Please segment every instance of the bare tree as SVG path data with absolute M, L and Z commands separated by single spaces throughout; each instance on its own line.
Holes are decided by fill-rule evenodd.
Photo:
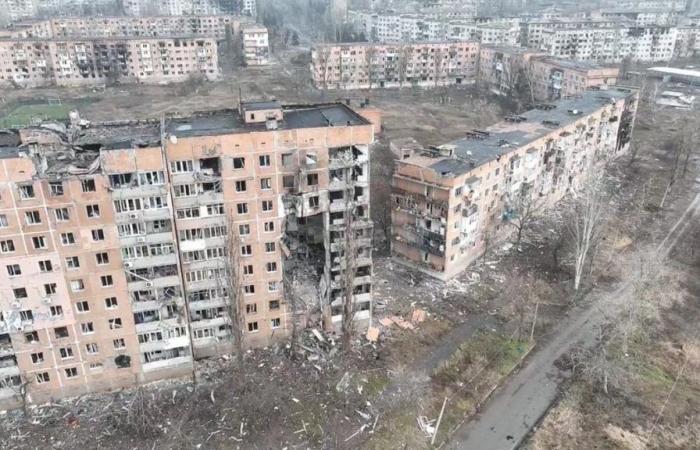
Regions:
M 364 59 L 367 75 L 370 90 L 373 89 L 373 81 L 377 76 L 375 69 L 375 62 L 377 50 L 374 45 L 370 45 L 365 48 Z
M 551 297 L 552 293 L 551 289 L 548 284 L 530 274 L 524 275 L 516 273 L 510 278 L 505 290 L 501 293 L 502 297 L 508 301 L 505 311 L 514 315 L 515 319 L 515 325 L 514 336 L 518 341 L 522 341 L 526 337 L 525 333 L 529 328 L 532 336 L 536 324 L 538 308 L 541 302 Z
M 242 372 L 243 366 L 243 346 L 245 319 L 244 314 L 241 260 L 242 243 L 238 228 L 233 219 L 233 213 L 229 210 L 228 215 L 227 225 L 228 230 L 224 240 L 225 248 L 225 254 L 217 278 L 225 289 L 227 297 L 226 314 L 229 323 L 231 335 L 234 343 L 238 367 Z
M 525 184 L 523 184 L 510 205 L 512 215 L 507 222 L 517 230 L 515 244 L 516 247 L 520 245 L 522 238 L 523 232 L 536 218 L 542 204 L 532 195 L 531 188 Z
M 607 193 L 603 177 L 591 178 L 587 185 L 579 192 L 575 194 L 566 227 L 573 241 L 574 255 L 574 289 L 578 290 L 581 284 L 585 268 L 592 250 L 596 245 L 600 236 L 600 230 L 606 218 L 607 206 Z M 589 173 L 594 173 L 591 169 Z
M 331 52 L 329 47 L 325 45 L 320 45 L 314 50 L 313 65 L 318 79 L 319 87 L 324 90 L 327 90 L 329 86 L 330 60 Z
M 407 80 L 408 68 L 411 62 L 412 54 L 412 47 L 408 45 L 401 45 L 399 49 L 398 59 L 397 64 L 397 72 L 399 80 L 400 88 L 402 88 Z

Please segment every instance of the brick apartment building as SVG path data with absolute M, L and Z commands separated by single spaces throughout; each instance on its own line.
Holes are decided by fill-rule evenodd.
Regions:
M 414 152 L 397 161 L 392 184 L 392 252 L 397 260 L 420 269 L 433 276 L 444 279 L 457 275 L 484 252 L 487 243 L 505 238 L 514 230 L 508 222 L 518 214 L 519 199 L 531 198 L 543 207 L 551 206 L 572 190 L 582 185 L 591 174 L 588 169 L 605 160 L 617 157 L 628 149 L 636 111 L 637 93 L 617 88 L 603 91 L 590 91 L 577 98 L 561 100 L 553 104 L 545 104 L 520 116 L 511 116 L 505 121 L 481 131 L 468 132 L 465 137 L 443 146 Z
M 249 66 L 260 66 L 269 64 L 270 60 L 270 53 L 268 31 L 266 27 L 258 25 L 243 25 L 242 30 L 243 52 L 246 64 Z
M 313 48 L 311 70 L 314 83 L 318 89 L 363 89 L 379 87 L 383 88 L 411 86 L 431 87 L 472 83 L 477 72 L 480 45 L 476 42 L 444 42 L 404 44 L 327 44 L 318 45 Z
M 68 18 L 25 22 L 0 30 L 0 86 L 34 87 L 102 85 L 115 82 L 128 83 L 157 83 L 180 82 L 194 76 L 214 80 L 220 76 L 219 59 L 219 42 L 240 36 L 246 61 L 250 65 L 266 64 L 270 58 L 266 28 L 252 24 L 252 19 L 229 15 L 215 16 L 116 17 Z
M 119 37 L 154 37 L 174 35 L 200 37 L 212 37 L 224 40 L 229 32 L 235 35 L 240 32 L 241 23 L 248 23 L 250 19 L 229 15 L 217 15 L 215 16 L 160 16 L 138 17 L 66 17 L 43 20 L 34 20 L 16 23 L 4 29 L 0 29 L 0 36 L 15 39 L 39 38 L 43 39 L 70 38 L 77 39 Z
M 619 76 L 619 67 L 607 67 L 591 63 L 572 61 L 547 57 L 543 53 L 517 47 L 504 47 L 482 46 L 480 54 L 478 82 L 499 95 L 509 95 L 515 91 L 528 92 L 535 101 L 549 101 L 579 95 L 592 88 L 605 88 L 616 84 Z
M 0 86 L 9 87 L 78 86 L 103 85 L 110 82 L 143 83 L 180 82 L 194 75 L 212 79 L 218 78 L 220 71 L 218 61 L 218 44 L 216 38 L 169 37 L 165 38 L 99 38 L 77 39 L 0 39 Z
M 73 114 L 71 123 L 0 131 L 0 385 L 0 408 L 16 404 L 18 388 L 26 383 L 33 402 L 191 374 L 194 359 L 232 350 L 230 299 L 238 300 L 242 314 L 245 347 L 264 346 L 288 336 L 292 317 L 322 319 L 327 330 L 336 330 L 341 319 L 343 299 L 352 292 L 358 322 L 366 324 L 371 312 L 372 224 L 369 218 L 369 148 L 376 128 L 366 119 L 343 104 L 280 107 L 277 102 L 244 103 L 238 110 L 214 111 L 171 119 L 90 124 Z M 285 279 L 313 292 L 304 308 L 289 309 Z M 234 270 L 237 264 L 238 293 L 228 289 L 226 273 Z M 355 273 L 351 281 L 344 274 L 351 261 Z M 359 110 L 371 118 L 376 112 Z M 343 238 L 352 229 L 352 240 Z

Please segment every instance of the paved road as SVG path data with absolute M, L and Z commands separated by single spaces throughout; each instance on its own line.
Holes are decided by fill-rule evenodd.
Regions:
M 522 442 L 532 428 L 547 411 L 556 398 L 561 383 L 569 375 L 556 368 L 555 361 L 579 343 L 590 347 L 596 342 L 596 326 L 605 320 L 597 305 L 601 302 L 619 304 L 631 287 L 628 283 L 609 294 L 602 294 L 586 306 L 574 309 L 549 341 L 540 348 L 525 364 L 518 373 L 513 375 L 485 406 L 480 415 L 457 430 L 446 448 L 465 450 L 493 450 L 514 449 Z M 659 255 L 665 258 L 684 233 L 700 219 L 700 194 L 698 194 L 680 219 L 669 232 L 658 248 Z

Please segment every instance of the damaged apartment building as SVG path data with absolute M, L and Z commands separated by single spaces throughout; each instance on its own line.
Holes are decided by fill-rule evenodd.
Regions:
M 401 151 L 392 182 L 392 252 L 398 261 L 419 269 L 437 278 L 446 279 L 459 274 L 486 251 L 489 244 L 507 238 L 514 229 L 510 224 L 527 203 L 543 208 L 550 207 L 570 192 L 582 186 L 599 163 L 619 156 L 629 148 L 637 107 L 637 92 L 622 88 L 611 88 L 603 91 L 589 91 L 576 98 L 560 100 L 551 104 L 540 104 L 534 109 L 518 116 L 508 116 L 505 121 L 485 129 L 468 132 L 463 138 L 439 147 Z
M 69 123 L 55 122 L 14 130 L 0 130 L 0 373 L 0 407 L 16 406 L 25 387 L 32 402 L 122 387 L 192 373 L 194 359 L 233 351 L 233 323 L 242 323 L 245 348 L 264 346 L 288 337 L 292 323 L 321 322 L 328 331 L 338 331 L 344 299 L 351 298 L 357 321 L 365 326 L 371 315 L 372 229 L 369 213 L 369 149 L 373 141 L 378 111 L 355 110 L 343 104 L 284 106 L 275 101 L 243 103 L 239 108 L 152 120 L 91 123 L 72 112 Z M 292 309 L 285 287 L 289 285 L 299 300 Z M 237 300 L 241 316 L 232 317 L 231 299 Z

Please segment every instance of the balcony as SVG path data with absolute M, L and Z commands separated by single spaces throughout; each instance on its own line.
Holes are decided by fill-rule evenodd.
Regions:
M 161 288 L 180 285 L 180 278 L 176 275 L 152 279 L 151 281 L 141 280 L 143 281 L 133 281 L 128 283 L 128 290 L 131 292 L 146 290 L 153 288 Z
M 170 329 L 180 327 L 184 325 L 184 320 L 180 320 L 177 318 L 169 318 L 167 319 L 157 319 L 135 325 L 135 329 L 137 334 L 141 334 L 154 331 L 159 331 L 165 329 Z
M 164 339 L 160 341 L 149 342 L 143 343 L 139 345 L 139 350 L 142 352 L 152 352 L 162 350 L 169 350 L 177 348 L 186 347 L 189 345 L 189 336 L 182 336 L 168 339 Z
M 144 372 L 148 372 L 162 369 L 167 368 L 169 369 L 181 366 L 189 366 L 192 362 L 192 358 L 188 355 L 186 356 L 180 356 L 172 358 L 167 359 L 163 359 L 146 363 L 142 363 L 141 367 Z
M 177 257 L 175 253 L 164 255 L 151 256 L 140 258 L 132 259 L 124 261 L 124 267 L 127 269 L 139 269 L 158 266 L 172 265 L 177 264 Z
M 438 241 L 444 243 L 446 238 L 445 238 L 444 234 L 433 231 L 420 227 L 416 227 L 413 231 L 420 236 L 434 241 Z

